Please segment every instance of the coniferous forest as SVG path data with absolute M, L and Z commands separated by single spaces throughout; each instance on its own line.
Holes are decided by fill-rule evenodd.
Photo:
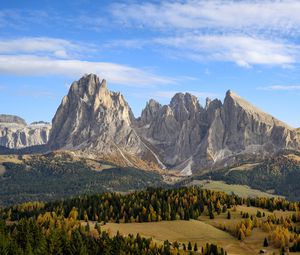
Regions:
M 254 228 L 269 228 L 270 237 L 264 243 L 269 245 L 269 241 L 275 244 L 277 236 L 286 236 L 288 231 L 290 251 L 298 251 L 299 243 L 298 228 L 292 229 L 292 222 L 300 222 L 300 218 L 298 213 L 299 203 L 288 201 L 282 198 L 241 198 L 235 195 L 230 195 L 220 192 L 205 190 L 195 187 L 175 189 L 150 188 L 146 190 L 129 193 L 124 195 L 117 193 L 104 193 L 97 195 L 87 195 L 59 201 L 46 203 L 38 202 L 30 202 L 1 209 L 0 214 L 1 218 L 0 231 L 1 235 L 0 254 L 178 254 L 179 250 L 183 254 L 190 252 L 200 252 L 204 254 L 227 254 L 224 249 L 213 244 L 208 244 L 201 247 L 191 243 L 181 245 L 172 243 L 167 240 L 162 244 L 155 242 L 151 239 L 144 238 L 139 235 L 132 235 L 124 236 L 119 233 L 112 235 L 103 230 L 101 226 L 112 222 L 116 223 L 151 222 L 199 219 L 206 217 L 212 219 L 223 214 L 229 222 L 231 218 L 230 212 L 234 212 L 234 208 L 239 205 L 245 205 L 258 208 L 256 215 L 242 214 L 242 221 L 237 224 L 235 229 L 222 229 L 229 232 L 239 240 L 244 240 Z M 283 220 L 268 216 L 265 221 L 259 220 L 264 217 L 259 209 L 271 212 L 275 210 L 291 211 L 294 216 Z M 284 224 L 287 228 L 279 229 L 280 224 Z M 274 242 L 270 235 L 274 235 Z

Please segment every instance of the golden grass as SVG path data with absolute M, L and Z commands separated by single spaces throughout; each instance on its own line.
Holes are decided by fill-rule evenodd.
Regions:
M 0 163 L 6 162 L 15 163 L 19 164 L 22 163 L 22 162 L 23 161 L 18 159 L 18 155 L 0 155 Z
M 207 242 L 216 244 L 223 247 L 229 254 L 236 255 L 258 254 L 259 250 L 262 249 L 262 243 L 265 235 L 262 231 L 258 230 L 250 237 L 243 241 L 239 241 L 228 233 L 217 228 L 211 225 L 207 222 L 192 220 L 189 221 L 167 221 L 147 223 L 125 223 L 119 224 L 113 223 L 109 223 L 102 227 L 102 229 L 108 231 L 113 235 L 117 233 L 117 231 L 124 235 L 140 233 L 143 237 L 151 238 L 155 241 L 161 243 L 166 239 L 172 242 L 176 241 L 187 244 L 188 244 L 189 240 L 192 244 L 197 243 L 198 247 L 204 246 Z M 272 252 L 276 250 L 269 247 L 268 251 Z
M 261 249 L 267 250 L 267 254 L 278 254 L 279 250 L 271 246 L 266 248 L 262 247 L 264 238 L 269 234 L 258 228 L 253 229 L 252 234 L 243 241 L 239 241 L 228 232 L 221 230 L 221 226 L 226 226 L 227 229 L 231 229 L 235 227 L 237 223 L 243 220 L 240 212 L 247 212 L 251 215 L 256 215 L 257 211 L 265 212 L 266 217 L 272 213 L 266 210 L 259 208 L 244 206 L 238 206 L 234 209 L 230 209 L 231 213 L 231 219 L 227 220 L 227 213 L 222 213 L 219 215 L 215 215 L 215 219 L 209 219 L 209 217 L 201 215 L 199 221 L 195 220 L 185 221 L 168 221 L 145 223 L 123 223 L 119 224 L 115 223 L 109 223 L 103 226 L 102 229 L 107 231 L 114 236 L 118 231 L 124 235 L 132 234 L 136 235 L 138 233 L 147 238 L 151 238 L 155 241 L 161 244 L 163 241 L 168 240 L 171 242 L 177 241 L 188 245 L 189 240 L 192 244 L 197 243 L 198 247 L 201 247 L 207 243 L 214 243 L 224 248 L 229 254 L 238 255 L 258 254 Z M 277 217 L 284 216 L 290 216 L 293 212 L 274 211 Z M 292 253 L 295 254 L 300 254 L 300 253 Z
M 250 188 L 250 187 L 245 185 L 227 184 L 226 183 L 222 181 L 202 180 L 195 180 L 189 184 L 189 186 L 191 185 L 200 186 L 204 189 L 207 189 L 220 191 L 224 192 L 228 194 L 232 194 L 233 193 L 241 197 L 273 197 L 277 195 L 275 195 L 258 190 Z
M 300 156 L 293 154 L 288 154 L 287 157 L 291 159 L 296 161 L 300 161 Z

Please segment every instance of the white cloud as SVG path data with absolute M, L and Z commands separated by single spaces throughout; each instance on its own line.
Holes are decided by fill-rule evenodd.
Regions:
M 288 66 L 298 61 L 299 53 L 299 47 L 295 45 L 291 45 L 283 42 L 275 42 L 270 40 L 253 37 L 233 35 L 183 35 L 183 36 L 163 38 L 158 38 L 154 40 L 157 43 L 175 49 L 174 54 L 180 57 L 189 58 L 194 60 L 203 61 L 211 60 L 214 61 L 226 61 L 235 62 L 238 66 L 249 67 L 256 64 L 267 65 L 275 65 Z
M 67 40 L 54 38 L 42 37 L 25 37 L 27 38 L 22 38 L 6 40 L 0 40 L 0 54 L 41 54 L 49 56 L 52 56 L 60 58 L 68 58 L 80 55 L 88 51 L 93 51 L 94 46 L 85 44 L 75 43 Z
M 256 88 L 259 90 L 272 91 L 295 91 L 300 90 L 300 85 L 272 85 L 274 86 L 260 87 Z
M 106 79 L 110 82 L 130 86 L 150 86 L 160 84 L 166 84 L 175 83 L 177 80 L 166 77 L 157 76 L 145 70 L 124 65 L 105 62 L 94 62 L 78 60 L 66 60 L 28 55 L 0 55 L 0 73 L 4 74 L 23 75 L 41 76 L 48 75 L 62 75 L 76 78 L 87 73 L 96 73 L 101 77 Z
M 162 1 L 158 3 L 135 3 L 127 4 L 118 3 L 111 6 L 111 14 L 120 21 L 123 25 L 134 26 L 142 28 L 146 26 L 155 29 L 165 29 L 169 30 L 178 29 L 216 29 L 220 30 L 225 29 L 238 30 L 242 30 L 246 29 L 255 31 L 264 30 L 268 31 L 272 30 L 283 33 L 299 33 L 300 18 L 299 14 L 300 10 L 300 2 L 296 0 L 279 1 L 267 0 L 262 1 L 256 0 L 240 1 L 230 0 L 226 1 L 220 0 L 209 1 L 203 0 L 189 0 L 185 1 Z
M 149 71 L 139 68 L 130 67 L 130 66 L 107 62 L 81 60 L 87 58 L 86 53 L 94 54 L 96 50 L 94 45 L 83 44 L 57 38 L 35 37 L 22 38 L 7 40 L 0 40 L 0 73 L 7 74 L 40 76 L 47 75 L 59 75 L 77 78 L 86 73 L 95 73 L 111 82 L 131 86 L 150 86 L 160 84 L 174 83 L 175 79 L 156 75 Z
M 237 1 L 233 0 L 224 1 L 220 0 L 209 1 L 203 0 L 163 1 L 123 4 L 124 3 L 111 4 L 110 9 L 111 13 L 121 25 L 145 30 L 149 29 L 160 35 L 153 39 L 129 41 L 120 41 L 118 46 L 146 46 L 158 44 L 162 46 L 162 51 L 171 57 L 187 58 L 196 61 L 228 61 L 247 68 L 253 65 L 278 65 L 284 67 L 291 66 L 300 62 L 299 46 L 292 39 L 299 34 L 300 18 L 300 1 L 293 0 L 281 1 L 266 0 L 262 1 L 254 0 Z M 165 50 L 169 47 L 169 51 Z

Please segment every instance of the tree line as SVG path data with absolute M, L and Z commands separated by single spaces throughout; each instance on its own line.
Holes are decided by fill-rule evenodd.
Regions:
M 213 218 L 215 214 L 219 214 L 226 211 L 233 206 L 245 204 L 252 206 L 273 210 L 290 210 L 295 211 L 300 205 L 295 202 L 290 202 L 282 198 L 242 198 L 233 194 L 229 195 L 222 192 L 208 190 L 204 190 L 198 187 L 184 187 L 176 189 L 148 188 L 148 190 L 138 191 L 123 195 L 119 193 L 104 193 L 97 195 L 86 195 L 60 201 L 46 203 L 38 202 L 31 202 L 7 208 L 0 210 L 1 217 L 12 221 L 27 217 L 37 217 L 39 214 L 53 211 L 60 215 L 67 217 L 74 207 L 78 212 L 78 218 L 81 220 L 88 220 L 102 222 L 114 222 L 118 223 L 139 222 L 146 222 L 161 221 L 198 219 L 201 214 L 205 214 Z

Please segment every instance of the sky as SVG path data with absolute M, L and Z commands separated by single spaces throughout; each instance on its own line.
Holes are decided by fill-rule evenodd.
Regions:
M 286 122 L 293 127 L 300 127 L 300 0 L 274 1 L 244 1 L 222 0 L 210 1 L 195 0 L 179 1 L 138 1 L 46 0 L 33 1 L 1 0 L 0 5 L 0 113 L 22 116 L 28 123 L 41 120 L 51 121 L 63 97 L 67 93 L 71 83 L 87 73 L 95 73 L 101 78 L 105 78 L 109 89 L 123 93 L 137 118 L 149 99 L 153 98 L 163 104 L 168 104 L 173 95 L 178 92 L 189 92 L 197 96 L 204 107 L 206 97 L 223 99 L 227 90 L 231 89 L 261 109 Z

